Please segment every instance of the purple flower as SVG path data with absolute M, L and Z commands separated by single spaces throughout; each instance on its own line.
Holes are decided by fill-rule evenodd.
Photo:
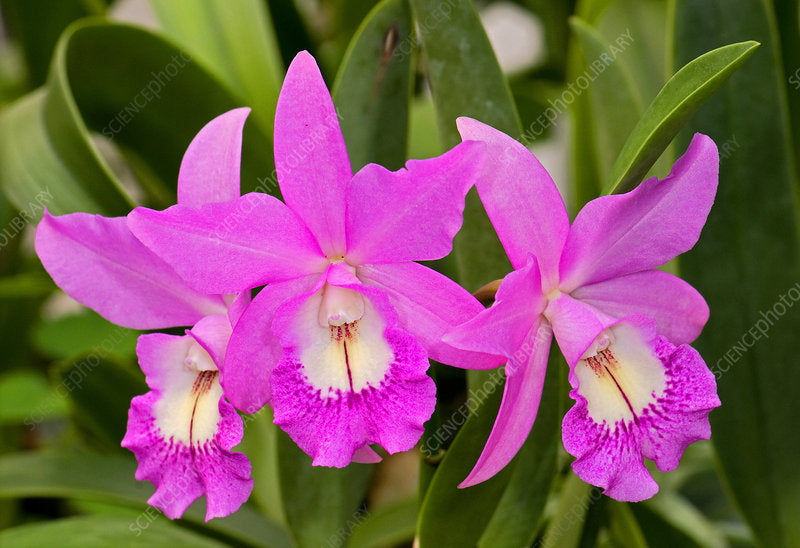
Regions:
M 55 217 L 46 212 L 36 232 L 36 251 L 47 271 L 66 293 L 118 325 L 145 330 L 194 325 L 184 336 L 149 334 L 139 336 L 137 354 L 151 391 L 132 400 L 124 446 L 134 452 L 139 463 L 135 478 L 152 481 L 157 490 L 148 502 L 173 519 L 181 516 L 189 505 L 204 493 L 207 498 L 206 520 L 235 512 L 248 498 L 253 486 L 250 463 L 243 454 L 230 452 L 242 439 L 243 423 L 236 410 L 224 399 L 219 377 L 231 328 L 249 302 L 249 292 L 239 295 L 205 294 L 192 289 L 164 262 L 142 244 L 128 229 L 126 218 L 113 218 L 77 213 Z M 178 188 L 179 203 L 194 205 L 239 197 L 239 164 L 243 126 L 250 109 L 236 109 L 220 116 L 205 126 L 191 143 L 181 164 Z
M 463 143 L 439 158 L 408 162 L 406 168 L 393 173 L 373 163 L 353 174 L 333 103 L 313 57 L 301 51 L 289 67 L 278 102 L 275 123 L 275 164 L 283 202 L 269 195 L 254 193 L 226 203 L 175 206 L 161 212 L 138 208 L 129 215 L 129 226 L 139 239 L 171 265 L 194 288 L 205 293 L 232 293 L 265 284 L 234 328 L 227 350 L 222 386 L 227 397 L 239 409 L 251 413 L 270 403 L 275 420 L 318 465 L 344 467 L 353 460 L 372 463 L 380 458 L 369 445 L 378 444 L 391 453 L 408 450 L 417 442 L 435 405 L 435 384 L 426 374 L 429 357 L 445 363 L 459 363 L 473 367 L 495 367 L 503 362 L 496 356 L 460 351 L 441 343 L 442 334 L 483 310 L 470 294 L 443 275 L 411 261 L 437 259 L 447 255 L 462 221 L 465 194 L 482 166 L 485 145 L 472 142 Z
M 713 377 L 698 353 L 689 345 L 699 334 L 708 318 L 708 307 L 697 291 L 678 277 L 654 269 L 695 245 L 714 199 L 718 175 L 717 147 L 708 137 L 697 134 L 665 180 L 649 179 L 627 194 L 600 197 L 585 205 L 571 226 L 563 202 L 548 173 L 525 147 L 501 132 L 474 120 L 463 118 L 457 122 L 462 138 L 485 141 L 488 151 L 484 173 L 475 186 L 515 270 L 504 278 L 492 306 L 445 336 L 444 341 L 460 349 L 500 354 L 507 358 L 505 391 L 498 417 L 480 459 L 462 486 L 474 485 L 494 475 L 512 459 L 530 432 L 538 407 L 553 333 L 570 367 L 571 397 L 577 402 L 564 418 L 562 429 L 564 446 L 576 459 L 572 467 L 583 480 L 605 489 L 604 493 L 618 500 L 637 501 L 653 496 L 659 488 L 644 466 L 644 458 L 652 459 L 662 472 L 675 469 L 687 444 L 710 437 L 709 410 L 720 405 Z

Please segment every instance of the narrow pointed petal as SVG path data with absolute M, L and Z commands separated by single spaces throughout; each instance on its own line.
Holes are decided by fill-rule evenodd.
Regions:
M 355 175 L 347 188 L 347 257 L 353 264 L 398 262 L 412 260 L 433 260 L 442 258 L 451 251 L 453 238 L 461 226 L 466 193 L 473 184 L 483 165 L 485 147 L 482 143 L 471 142 L 460 144 L 441 156 L 426 160 L 409 160 L 404 169 L 392 172 L 376 164 L 368 164 Z
M 302 51 L 294 59 L 288 69 L 277 104 L 275 119 L 274 150 L 277 175 L 283 198 L 288 206 L 303 220 L 317 239 L 323 252 L 330 257 L 345 255 L 345 188 L 352 175 L 352 170 L 332 99 L 314 59 L 308 52 Z
M 654 268 L 664 264 L 679 254 L 691 249 L 697 241 L 715 197 L 718 179 L 719 159 L 716 145 L 708 136 L 696 134 L 684 155 L 676 161 L 669 176 L 662 180 L 649 179 L 627 194 L 603 196 L 588 203 L 577 215 L 569 235 L 561 262 L 561 290 L 569 293 L 580 286 L 603 281 L 611 278 Z
M 505 467 L 517 453 L 529 434 L 536 417 L 541 397 L 552 338 L 552 333 L 546 319 L 540 317 L 531 328 L 524 341 L 510 359 L 506 367 L 507 378 L 502 401 L 495 423 L 482 453 L 470 474 L 459 486 L 463 488 L 478 484 L 492 477 Z
M 228 344 L 221 382 L 227 399 L 238 409 L 249 414 L 255 413 L 271 400 L 271 386 L 270 379 L 274 368 L 282 356 L 282 347 L 272 327 L 275 311 L 284 303 L 311 290 L 317 281 L 320 275 L 311 275 L 296 279 L 267 285 L 258 293 L 236 324 Z
M 587 304 L 577 300 L 566 294 L 562 294 L 557 298 L 549 302 L 544 314 L 551 323 L 558 344 L 567 362 L 571 366 L 578 362 L 584 354 L 592 345 L 596 338 L 606 329 L 617 323 L 619 319 L 610 316 Z
M 161 334 L 150 334 L 139 337 L 137 353 L 151 391 L 133 399 L 129 415 L 128 429 L 121 445 L 133 451 L 139 464 L 136 474 L 137 480 L 153 482 L 157 490 L 148 502 L 161 509 L 172 519 L 178 518 L 193 501 L 203 494 L 207 497 L 206 520 L 231 514 L 248 498 L 253 486 L 250 463 L 244 455 L 230 451 L 242 438 L 243 424 L 234 408 L 223 399 L 217 372 L 209 354 L 203 355 L 196 340 L 189 336 L 179 337 Z
M 487 156 L 482 175 L 475 184 L 481 200 L 514 268 L 520 268 L 526 263 L 528 254 L 532 253 L 538 258 L 544 284 L 548 288 L 558 282 L 558 269 L 561 253 L 569 231 L 569 219 L 563 202 L 555 183 L 533 154 L 523 145 L 505 134 L 485 124 L 463 116 L 456 121 L 463 140 L 478 140 L 487 143 Z
M 323 270 L 326 262 L 313 237 L 300 220 L 279 199 L 263 194 L 251 193 L 231 202 L 208 204 L 196 209 L 181 205 L 173 206 L 161 212 L 140 207 L 133 210 L 128 217 L 128 224 L 136 237 L 168 263 L 189 283 L 200 291 L 219 294 L 234 293 L 260 285 L 294 278 Z
M 240 194 L 240 167 L 243 127 L 250 110 L 249 108 L 239 108 L 227 112 L 215 118 L 203 127 L 190 144 L 182 160 L 178 178 L 178 203 L 197 208 L 207 203 L 224 202 L 236 199 Z
M 686 344 L 676 348 L 666 338 L 656 335 L 653 321 L 641 318 L 618 324 L 607 332 L 606 344 L 595 354 L 579 361 L 570 371 L 571 397 L 577 402 L 564 418 L 562 429 L 566 451 L 577 458 L 572 467 L 584 481 L 603 488 L 606 495 L 621 501 L 639 501 L 653 496 L 659 488 L 644 465 L 644 458 L 653 459 L 662 472 L 676 468 L 684 449 L 692 442 L 710 438 L 709 411 L 720 404 L 712 374 L 696 351 Z
M 46 212 L 36 231 L 36 251 L 45 268 L 59 287 L 76 300 L 91 308 L 113 323 L 135 329 L 156 329 L 193 324 L 206 315 L 224 313 L 225 305 L 221 297 L 199 293 L 191 288 L 163 261 L 141 243 L 128 229 L 124 218 L 109 218 L 81 213 L 77 213 L 55 217 Z
M 487 353 L 511 358 L 517 351 L 532 328 L 537 322 L 546 305 L 546 299 L 542 293 L 539 269 L 535 258 L 530 254 L 528 260 L 523 267 L 508 274 L 502 282 L 496 294 L 494 303 L 490 308 L 483 310 L 470 320 L 448 332 L 443 338 L 443 342 L 460 349 Z
M 442 338 L 447 332 L 468 321 L 484 310 L 483 306 L 468 292 L 450 279 L 427 267 L 411 262 L 377 265 L 362 265 L 357 268 L 357 276 L 366 285 L 378 288 L 385 292 L 399 317 L 399 325 L 416 337 L 427 351 L 431 359 L 450 365 L 473 369 L 489 369 L 505 364 L 505 357 L 488 353 L 460 350 L 442 342 Z
M 435 405 L 435 385 L 426 372 L 429 365 L 425 351 L 411 335 L 396 326 L 396 315 L 381 292 L 362 286 L 339 287 L 335 292 L 346 290 L 353 301 L 351 309 L 363 311 L 357 320 L 339 325 L 330 323 L 337 315 L 320 312 L 335 312 L 326 306 L 330 285 L 283 306 L 276 315 L 275 329 L 282 334 L 284 353 L 272 376 L 274 421 L 312 458 L 314 465 L 344 467 L 357 455 L 363 458 L 362 448 L 367 444 L 378 444 L 391 454 L 411 449 L 419 439 Z M 343 302 L 340 294 L 335 302 Z M 321 325 L 324 317 L 329 323 Z
M 619 318 L 640 314 L 652 317 L 657 322 L 657 331 L 676 345 L 692 342 L 698 337 L 709 317 L 709 307 L 698 291 L 681 279 L 668 273 L 657 270 L 652 270 L 620 277 L 581 287 L 572 292 L 573 297 L 600 310 L 609 315 Z

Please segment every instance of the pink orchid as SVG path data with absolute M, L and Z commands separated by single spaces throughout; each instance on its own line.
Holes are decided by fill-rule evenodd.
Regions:
M 248 498 L 253 486 L 250 463 L 243 454 L 230 452 L 243 436 L 243 423 L 233 406 L 224 399 L 219 379 L 226 347 L 233 325 L 249 302 L 249 291 L 238 296 L 200 293 L 191 288 L 165 263 L 133 236 L 124 217 L 113 218 L 77 213 L 55 217 L 46 212 L 36 232 L 36 252 L 55 282 L 68 294 L 112 322 L 130 328 L 145 330 L 194 325 L 185 335 L 147 334 L 139 336 L 137 354 L 151 391 L 132 400 L 127 432 L 121 444 L 134 452 L 139 464 L 135 478 L 152 482 L 157 489 L 148 502 L 173 519 L 180 517 L 194 500 L 205 494 L 207 498 L 206 520 L 235 512 Z M 239 163 L 243 126 L 250 109 L 242 108 L 225 113 L 208 123 L 191 142 L 181 164 L 178 185 L 178 202 L 192 206 L 239 197 Z
M 472 119 L 460 118 L 457 123 L 463 139 L 484 141 L 489 149 L 483 175 L 475 186 L 515 270 L 504 278 L 493 305 L 443 338 L 456 348 L 505 355 L 507 379 L 500 411 L 483 453 L 462 487 L 477 484 L 496 474 L 514 457 L 530 431 L 538 408 L 553 333 L 569 365 L 570 396 L 577 402 L 562 421 L 564 447 L 574 457 L 573 470 L 585 481 L 605 489 L 605 494 L 618 500 L 637 501 L 653 496 L 659 488 L 644 465 L 644 458 L 652 459 L 661 471 L 675 470 L 686 445 L 710 437 L 709 410 L 720 405 L 713 376 L 698 353 L 689 345 L 700 333 L 710 314 L 704 300 L 694 288 L 673 275 L 654 269 L 695 245 L 713 202 L 718 178 L 718 152 L 712 140 L 698 133 L 665 180 L 649 179 L 627 194 L 600 197 L 585 205 L 570 227 L 564 204 L 549 174 L 524 146 L 503 133 Z
M 435 383 L 427 376 L 428 356 L 443 363 L 460 363 L 475 367 L 494 367 L 503 363 L 499 356 L 459 351 L 441 343 L 442 334 L 483 310 L 469 293 L 444 276 L 412 261 L 438 259 L 448 254 L 461 223 L 465 195 L 483 163 L 484 144 L 465 142 L 438 158 L 408 162 L 406 168 L 393 173 L 373 163 L 353 174 L 332 100 L 313 57 L 301 51 L 289 67 L 277 105 L 274 140 L 276 171 L 284 202 L 265 194 L 253 193 L 225 203 L 194 206 L 179 204 L 161 212 L 138 208 L 129 215 L 130 230 L 200 292 L 234 293 L 265 284 L 234 328 L 228 347 L 222 384 L 226 395 L 238 409 L 251 413 L 270 403 L 275 421 L 319 465 L 342 467 L 354 460 L 364 462 L 381 460 L 369 444 L 378 444 L 391 453 L 408 450 L 417 442 L 435 406 Z

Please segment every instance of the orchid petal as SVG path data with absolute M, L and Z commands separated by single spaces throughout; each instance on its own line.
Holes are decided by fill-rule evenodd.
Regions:
M 544 313 L 552 325 L 557 342 L 568 364 L 572 366 L 577 363 L 599 335 L 606 329 L 617 323 L 619 319 L 612 317 L 589 305 L 577 300 L 565 294 L 561 294 L 558 298 L 551 300 Z
M 643 464 L 643 458 L 652 458 L 662 472 L 676 468 L 684 450 L 691 442 L 710 438 L 709 411 L 720 404 L 712 374 L 696 351 L 687 345 L 676 347 L 663 337 L 655 335 L 655 323 L 648 319 L 634 319 L 614 326 L 608 333 L 607 344 L 595 354 L 584 359 L 570 369 L 571 397 L 577 402 L 564 418 L 562 431 L 565 449 L 576 458 L 572 468 L 585 481 L 605 489 L 605 494 L 618 500 L 639 501 L 653 496 L 659 488 Z
M 245 311 L 251 302 L 252 299 L 250 290 L 246 290 L 234 295 L 225 296 L 230 299 L 228 309 L 228 318 L 231 326 L 235 326 L 241 316 Z
M 314 274 L 296 279 L 267 285 L 256 296 L 237 322 L 230 339 L 222 371 L 221 381 L 226 397 L 237 408 L 246 413 L 255 413 L 271 400 L 270 379 L 274 368 L 282 356 L 282 347 L 272 328 L 275 311 L 284 303 L 299 295 L 311 291 L 320 275 Z
M 487 153 L 482 175 L 475 184 L 481 200 L 514 268 L 520 268 L 526 263 L 528 254 L 532 252 L 538 259 L 545 288 L 558 283 L 558 267 L 561 253 L 569 231 L 569 220 L 563 201 L 555 184 L 550 176 L 537 159 L 525 146 L 503 133 L 485 124 L 463 116 L 456 121 L 462 139 L 484 141 L 487 145 Z
M 697 338 L 709 317 L 708 305 L 696 289 L 681 279 L 668 273 L 656 270 L 652 270 L 628 275 L 581 287 L 572 292 L 572 297 L 588 304 L 614 317 L 621 318 L 637 314 L 643 314 L 651 317 L 657 322 L 657 331 L 676 345 L 691 342 Z
M 232 332 L 231 325 L 227 315 L 224 314 L 205 316 L 189 330 L 187 330 L 187 334 L 194 338 L 203 349 L 210 355 L 218 369 L 223 365 L 228 342 Z
M 354 176 L 347 189 L 347 259 L 355 264 L 399 262 L 409 260 L 434 260 L 444 257 L 451 251 L 453 238 L 461 226 L 465 195 L 482 167 L 484 147 L 482 143 L 471 142 L 460 144 L 441 156 L 432 159 L 407 161 L 405 169 L 391 172 L 376 164 L 368 164 Z
M 148 502 L 161 509 L 172 519 L 180 517 L 189 505 L 205 492 L 207 498 L 206 520 L 234 513 L 249 496 L 253 486 L 250 463 L 244 455 L 229 451 L 241 441 L 243 430 L 242 420 L 231 405 L 224 401 L 216 369 L 194 369 L 195 362 L 189 359 L 198 343 L 190 336 L 179 337 L 161 334 L 150 334 L 139 337 L 137 352 L 151 392 L 133 399 L 129 415 L 128 430 L 121 445 L 133 451 L 139 464 L 136 479 L 151 481 L 157 489 Z M 213 366 L 207 354 L 200 364 Z
M 398 315 L 400 326 L 414 335 L 426 349 L 431 359 L 454 366 L 478 369 L 487 369 L 501 366 L 506 358 L 488 353 L 460 350 L 442 342 L 442 337 L 449 331 L 472 318 L 484 309 L 480 303 L 462 287 L 443 275 L 427 267 L 411 262 L 403 263 L 376 265 L 360 265 L 357 269 L 357 276 L 364 284 L 378 288 L 385 292 Z
M 365 446 L 355 451 L 352 461 L 356 463 L 371 464 L 381 462 L 382 459 L 380 455 L 372 449 L 369 445 L 365 445 Z
M 240 194 L 240 167 L 243 127 L 250 110 L 249 108 L 239 108 L 227 112 L 215 118 L 205 125 L 193 139 L 183 157 L 178 178 L 178 203 L 197 208 L 207 203 L 224 202 L 236 199 Z
M 96 311 L 111 322 L 134 329 L 156 329 L 193 324 L 206 315 L 224 313 L 225 305 L 221 297 L 198 293 L 191 288 L 163 261 L 136 239 L 127 227 L 125 218 L 109 218 L 81 213 L 77 213 L 55 217 L 46 212 L 36 231 L 36 251 L 45 268 L 59 287 L 75 299 Z
M 603 281 L 608 279 L 658 267 L 678 255 L 692 248 L 697 241 L 715 197 L 717 187 L 719 162 L 716 145 L 708 136 L 696 134 L 684 155 L 676 161 L 669 176 L 662 180 L 649 179 L 627 194 L 603 196 L 588 203 L 577 215 L 566 243 L 561 263 L 561 290 L 569 293 L 580 286 Z
M 313 237 L 296 215 L 279 200 L 265 194 L 251 193 L 229 202 L 208 204 L 196 209 L 177 204 L 161 212 L 140 207 L 133 210 L 128 217 L 128 226 L 141 241 L 166 261 L 196 289 L 209 293 L 234 293 L 267 283 L 281 281 L 322 271 L 326 262 Z
M 286 203 L 305 223 L 317 239 L 323 252 L 330 257 L 345 255 L 345 188 L 353 174 L 336 112 L 330 95 L 315 60 L 308 52 L 302 51 L 294 58 L 288 69 L 278 100 L 275 118 L 274 150 L 277 175 L 282 194 Z
M 478 484 L 490 478 L 500 471 L 512 460 L 528 437 L 536 417 L 542 393 L 552 334 L 546 319 L 540 317 L 530 329 L 521 346 L 511 357 L 506 367 L 507 377 L 502 402 L 492 430 L 478 461 L 469 475 L 459 486 L 463 488 Z
M 435 406 L 435 385 L 426 372 L 429 365 L 425 351 L 411 335 L 395 326 L 396 315 L 380 291 L 362 286 L 334 287 L 351 293 L 350 297 L 363 305 L 361 316 L 351 323 L 322 325 L 320 312 L 325 306 L 326 292 L 331 287 L 327 285 L 310 295 L 303 295 L 282 307 L 276 315 L 274 329 L 281 334 L 284 353 L 272 376 L 274 421 L 311 457 L 314 465 L 341 467 L 348 465 L 357 454 L 362 458 L 365 444 L 377 443 L 391 454 L 408 450 L 417 443 Z
M 443 338 L 443 342 L 459 349 L 499 355 L 509 358 L 519 349 L 532 327 L 538 320 L 546 305 L 546 299 L 542 293 L 538 264 L 533 256 L 529 255 L 527 263 L 521 268 L 512 272 L 505 277 L 496 293 L 494 305 L 482 311 L 470 320 L 450 331 Z

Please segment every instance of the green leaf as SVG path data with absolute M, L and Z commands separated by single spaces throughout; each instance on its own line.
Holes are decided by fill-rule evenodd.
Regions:
M 610 520 L 609 527 L 609 532 L 613 545 L 622 548 L 648 548 L 648 544 L 642 531 L 628 504 L 623 502 L 613 501 L 609 501 L 607 508 Z
M 556 474 L 557 457 L 561 442 L 561 425 L 563 417 L 561 402 L 564 396 L 562 373 L 568 369 L 557 349 L 553 347 L 540 403 L 533 429 L 516 457 L 509 465 L 513 470 L 508 485 L 477 545 L 484 548 L 506 547 L 513 548 L 531 545 L 544 521 L 544 510 Z
M 672 77 L 648 107 L 628 138 L 609 175 L 605 189 L 605 194 L 625 192 L 636 187 L 674 137 L 704 102 L 708 100 L 757 48 L 759 44 L 753 40 L 720 47 L 691 60 Z
M 625 36 L 619 37 L 616 42 L 609 44 L 598 31 L 580 18 L 572 17 L 569 24 L 581 46 L 584 60 L 581 73 L 576 76 L 574 89 L 581 90 L 585 81 L 592 112 L 590 119 L 596 127 L 592 133 L 597 151 L 598 168 L 601 173 L 608 173 L 614 161 L 622 149 L 628 136 L 640 118 L 642 111 L 641 100 L 632 78 L 622 59 L 618 58 L 619 53 L 631 45 L 632 39 Z
M 53 281 L 47 276 L 39 272 L 27 272 L 16 275 L 0 277 L 0 301 L 12 301 L 29 298 L 40 298 L 49 295 L 53 290 Z
M 713 1 L 700 2 L 677 1 L 674 16 L 675 63 L 682 63 L 724 41 L 754 39 L 762 43 L 753 60 L 735 73 L 727 86 L 696 114 L 679 138 L 679 149 L 685 148 L 694 132 L 705 132 L 717 142 L 721 156 L 718 194 L 698 245 L 681 258 L 682 274 L 706 297 L 712 315 L 697 345 L 717 379 L 722 407 L 711 412 L 712 438 L 720 464 L 733 495 L 761 545 L 779 547 L 800 546 L 800 468 L 796 465 L 800 449 L 795 401 L 800 380 L 796 341 L 800 326 L 800 307 L 794 306 L 800 297 L 800 260 L 796 194 L 797 184 L 783 73 L 771 4 L 757 0 Z
M 447 426 L 463 425 L 438 467 L 425 494 L 421 507 L 418 526 L 418 535 L 421 548 L 440 546 L 475 546 L 492 518 L 492 510 L 499 502 L 512 474 L 513 466 L 509 465 L 492 478 L 480 484 L 462 490 L 457 487 L 467 476 L 477 461 L 494 423 L 502 397 L 504 382 L 501 371 L 497 369 L 495 375 L 487 380 L 482 390 L 485 395 L 478 406 L 466 404 L 449 417 L 442 417 L 442 433 Z M 463 416 L 471 410 L 465 422 Z
M 340 66 L 333 89 L 333 96 L 348 149 L 352 167 L 355 172 L 368 163 L 377 163 L 393 170 L 402 167 L 406 159 L 411 80 L 413 37 L 410 11 L 405 0 L 384 0 L 371 11 L 354 36 Z
M 721 548 L 727 545 L 723 535 L 708 518 L 683 497 L 675 493 L 662 489 L 657 496 L 641 504 L 629 506 L 640 525 L 650 547 L 688 546 L 715 548 Z
M 269 407 L 265 406 L 258 412 L 248 415 L 242 415 L 244 431 L 243 441 L 236 449 L 247 455 L 251 462 L 254 485 L 250 500 L 258 505 L 262 512 L 277 523 L 285 524 L 286 520 L 283 511 L 283 506 L 281 498 L 276 446 L 279 429 L 273 422 L 273 416 Z
M 22 423 L 29 428 L 34 422 L 34 415 L 51 401 L 53 402 L 53 408 L 50 412 L 50 416 L 60 416 L 66 413 L 66 406 L 64 400 L 58 398 L 54 399 L 46 378 L 40 373 L 28 370 L 5 371 L 0 377 L 0 423 Z
M 144 528 L 138 526 L 136 521 L 116 516 L 81 516 L 61 519 L 49 522 L 29 524 L 15 527 L 0 532 L 0 543 L 6 548 L 27 548 L 33 546 L 58 546 L 64 548 L 106 548 L 110 546 L 174 548 L 176 546 L 191 546 L 201 548 L 221 548 L 229 545 L 188 531 L 163 520 L 151 522 Z
M 71 401 L 73 421 L 79 428 L 89 445 L 108 450 L 123 450 L 119 445 L 127 430 L 128 411 L 132 397 L 148 392 L 143 375 L 139 372 L 134 373 L 131 368 L 109 358 L 111 350 L 117 338 L 108 338 L 92 352 L 65 363 L 57 371 L 59 384 L 55 394 L 60 395 L 66 393 Z
M 110 503 L 143 509 L 141 524 L 152 522 L 160 516 L 160 512 L 147 506 L 146 501 L 153 492 L 153 487 L 148 483 L 135 481 L 134 476 L 136 465 L 132 456 L 108 456 L 91 453 L 58 451 L 60 452 L 33 452 L 10 454 L 0 457 L 0 498 L 45 497 L 73 498 Z M 205 523 L 205 499 L 201 498 L 189 508 L 182 519 L 176 522 L 239 545 L 288 548 L 291 544 L 284 530 L 262 516 L 246 505 L 230 516 Z
M 364 520 L 355 526 L 347 544 L 348 548 L 377 548 L 395 546 L 411 542 L 414 536 L 416 528 L 418 505 L 418 501 L 416 497 L 393 502 L 368 513 Z
M 562 484 L 554 511 L 543 538 L 541 546 L 557 546 L 561 548 L 571 548 L 579 546 L 587 523 L 587 514 L 592 506 L 597 504 L 602 498 L 600 491 L 583 482 L 579 477 L 570 471 Z
M 30 87 L 41 86 L 45 81 L 55 46 L 61 34 L 70 23 L 80 18 L 92 15 L 102 15 L 106 9 L 102 0 L 64 0 L 54 3 L 47 0 L 4 0 L 1 4 L 4 23 L 12 36 L 20 44 L 27 68 Z M 41 16 L 46 13 L 46 17 Z
M 453 0 L 443 3 L 424 0 L 411 0 L 414 17 L 417 23 L 426 67 L 434 102 L 442 144 L 448 149 L 461 141 L 455 123 L 456 117 L 467 116 L 480 120 L 516 138 L 520 138 L 522 129 L 507 81 L 503 75 L 471 0 Z M 486 283 L 502 277 L 512 269 L 474 189 L 467 197 L 464 215 L 464 225 L 454 241 L 455 262 L 458 270 L 458 281 L 469 290 L 474 290 Z
M 357 524 L 363 521 L 362 505 L 373 467 L 363 464 L 351 464 L 344 468 L 331 468 L 311 465 L 311 458 L 302 451 L 286 433 L 279 431 L 277 445 L 278 471 L 285 515 L 296 544 L 301 548 L 342 544 Z
M 214 116 L 241 105 L 222 84 L 190 60 L 186 54 L 156 35 L 139 28 L 90 19 L 75 23 L 64 33 L 58 45 L 47 85 L 10 105 L 0 113 L 0 185 L 19 210 L 36 208 L 38 217 L 44 204 L 55 214 L 82 211 L 112 215 L 126 215 L 136 201 L 131 196 L 143 194 L 141 201 L 159 208 L 174 203 L 178 169 L 184 152 L 195 133 Z M 270 173 L 269 142 L 255 125 L 247 124 L 243 160 L 243 185 L 245 189 L 254 187 L 256 179 Z M 147 180 L 125 182 L 114 170 L 124 171 L 101 154 L 96 142 L 109 139 L 131 157 L 136 157 L 152 176 Z
M 189 0 L 149 0 L 166 35 L 173 39 L 197 61 L 223 82 L 244 102 L 243 106 L 250 106 L 253 110 L 252 115 L 265 135 L 271 135 L 273 126 L 275 109 L 283 75 L 282 63 L 269 12 L 265 2 L 258 0 L 239 0 L 233 3 L 228 0 L 207 0 L 200 2 Z
M 85 310 L 78 314 L 61 317 L 55 320 L 40 323 L 33 332 L 34 346 L 37 351 L 54 359 L 67 359 L 81 353 L 92 352 L 101 352 L 106 355 L 122 358 L 131 358 L 135 356 L 136 342 L 139 332 L 112 324 L 93 311 Z

